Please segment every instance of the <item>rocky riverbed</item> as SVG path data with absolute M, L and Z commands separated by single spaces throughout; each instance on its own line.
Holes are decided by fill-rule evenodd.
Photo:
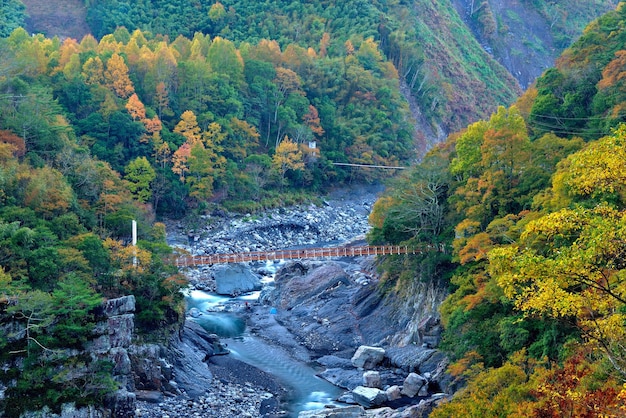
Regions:
M 169 222 L 167 226 L 169 243 L 194 255 L 221 253 L 234 253 L 250 251 L 295 248 L 344 243 L 363 238 L 369 227 L 367 218 L 378 195 L 383 189 L 380 185 L 350 190 L 340 190 L 332 193 L 318 204 L 304 204 L 286 208 L 272 209 L 262 213 L 242 215 L 218 211 L 190 221 Z
M 250 333 L 269 344 L 278 347 L 290 357 L 305 363 L 317 360 L 321 376 L 346 391 L 343 397 L 344 402 L 360 404 L 354 398 L 365 378 L 362 371 L 350 364 L 350 358 L 360 345 L 392 346 L 380 367 L 381 387 L 398 388 L 390 397 L 396 397 L 407 374 L 421 372 L 420 413 L 415 409 L 418 399 L 391 402 L 381 401 L 382 408 L 366 410 L 358 404 L 343 416 L 422 416 L 441 395 L 431 396 L 449 383 L 442 373 L 446 363 L 445 356 L 430 347 L 437 343 L 439 326 L 435 309 L 445 293 L 429 285 L 417 284 L 415 291 L 422 295 L 421 299 L 403 304 L 377 292 L 378 281 L 371 258 L 328 261 L 291 262 L 277 274 L 276 281 L 265 287 L 258 301 L 233 303 L 227 308 L 245 319 Z M 319 205 L 304 205 L 274 210 L 261 214 L 239 216 L 218 212 L 196 220 L 192 228 L 189 223 L 178 222 L 168 224 L 168 240 L 182 251 L 197 255 L 339 244 L 363 239 L 369 228 L 367 218 L 380 188 L 335 192 Z M 241 363 L 229 355 L 210 357 L 206 363 L 212 382 L 202 394 L 190 397 L 182 386 L 181 395 L 165 399 L 137 401 L 137 416 L 154 417 L 252 416 L 269 417 L 293 416 L 284 407 L 285 395 L 291 390 L 263 371 Z M 219 286 L 215 279 L 225 272 L 216 273 L 216 266 L 186 269 L 192 288 L 215 292 Z M 269 274 L 265 266 L 251 266 L 257 278 Z M 237 288 L 238 284 L 223 294 L 234 295 L 257 288 Z M 194 316 L 203 312 L 191 311 Z

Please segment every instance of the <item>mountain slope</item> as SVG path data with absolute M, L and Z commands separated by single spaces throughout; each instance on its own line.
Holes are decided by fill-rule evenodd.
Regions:
M 276 39 L 282 47 L 294 43 L 333 55 L 341 54 L 347 41 L 357 44 L 371 36 L 380 49 L 397 67 L 400 79 L 408 88 L 404 90 L 415 111 L 414 116 L 422 124 L 418 129 L 429 143 L 443 140 L 446 133 L 457 130 L 475 120 L 486 117 L 500 105 L 508 105 L 545 69 L 551 66 L 556 56 L 579 34 L 586 23 L 615 6 L 615 0 L 570 0 L 556 4 L 541 1 L 525 2 L 517 0 L 495 1 L 457 0 L 453 1 L 369 2 L 358 1 L 306 3 L 275 0 L 261 3 L 233 0 L 216 3 L 192 3 L 180 1 L 133 2 L 126 0 L 94 0 L 85 12 L 81 2 L 27 0 L 29 30 L 54 35 L 80 37 L 86 33 L 85 18 L 96 38 L 113 32 L 117 26 L 125 26 L 131 31 L 137 28 L 167 35 L 173 40 L 180 34 L 191 38 L 196 31 L 236 41 L 257 43 L 261 39 Z
M 42 33 L 49 37 L 58 36 L 61 38 L 71 38 L 80 39 L 85 35 L 90 33 L 90 29 L 86 23 L 86 9 L 83 2 L 79 0 L 22 0 L 26 6 L 28 17 L 26 20 L 26 29 L 32 33 Z

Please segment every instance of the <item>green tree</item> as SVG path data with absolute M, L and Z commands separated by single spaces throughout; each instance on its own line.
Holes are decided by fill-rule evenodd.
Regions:
M 125 171 L 126 173 L 125 178 L 129 183 L 130 190 L 137 200 L 145 204 L 152 196 L 151 184 L 156 177 L 156 173 L 154 169 L 150 164 L 146 157 L 138 157 L 126 166 Z
M 24 26 L 24 20 L 26 16 L 26 7 L 20 0 L 8 0 L 2 4 L 2 13 L 0 13 L 0 37 L 8 37 L 15 28 Z

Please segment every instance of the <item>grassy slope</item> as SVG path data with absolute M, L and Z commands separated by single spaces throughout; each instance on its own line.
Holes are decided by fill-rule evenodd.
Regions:
M 86 11 L 84 4 L 81 0 L 22 0 L 26 6 L 29 17 L 26 23 L 26 29 L 31 32 L 43 33 L 48 36 L 58 36 L 61 38 L 71 37 L 79 40 L 90 31 L 85 21 Z

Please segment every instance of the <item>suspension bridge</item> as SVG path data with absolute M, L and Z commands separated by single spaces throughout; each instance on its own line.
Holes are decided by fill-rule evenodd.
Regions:
M 189 267 L 203 265 L 209 265 L 225 263 L 235 263 L 263 261 L 275 261 L 291 259 L 307 259 L 318 258 L 349 257 L 370 256 L 404 254 L 419 254 L 427 252 L 439 252 L 446 253 L 446 248 L 442 245 L 424 245 L 419 247 L 397 246 L 385 245 L 387 246 L 359 246 L 337 247 L 293 249 L 261 251 L 221 254 L 199 255 L 186 255 L 175 257 L 172 262 L 178 267 Z

